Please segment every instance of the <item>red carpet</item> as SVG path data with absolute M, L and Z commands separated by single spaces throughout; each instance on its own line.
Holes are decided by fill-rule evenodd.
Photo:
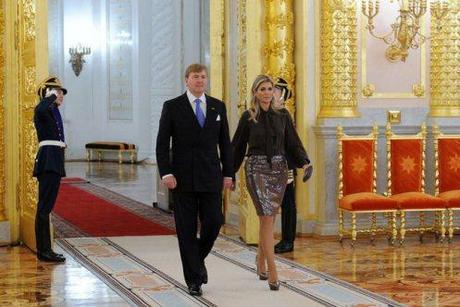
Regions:
M 60 189 L 57 201 L 53 212 L 71 224 L 92 236 L 120 236 L 143 235 L 167 235 L 174 234 L 174 231 L 163 226 L 152 222 L 120 207 L 70 184 L 62 183 Z

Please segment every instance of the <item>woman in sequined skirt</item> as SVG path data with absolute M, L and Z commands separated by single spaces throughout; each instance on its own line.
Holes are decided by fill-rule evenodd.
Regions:
M 282 201 L 288 178 L 288 170 L 285 156 L 287 150 L 294 159 L 296 167 L 305 169 L 310 162 L 306 153 L 293 125 L 292 120 L 288 112 L 278 112 L 273 108 L 274 98 L 274 84 L 270 77 L 263 75 L 259 75 L 252 84 L 252 107 L 243 113 L 240 119 L 237 130 L 232 141 L 234 151 L 235 171 L 239 169 L 246 155 L 248 156 L 245 166 L 246 176 L 246 184 L 259 218 L 259 243 L 256 261 L 258 275 L 261 280 L 268 280 L 270 290 L 279 290 L 279 285 L 276 267 L 274 259 L 274 242 L 273 227 L 275 218 Z

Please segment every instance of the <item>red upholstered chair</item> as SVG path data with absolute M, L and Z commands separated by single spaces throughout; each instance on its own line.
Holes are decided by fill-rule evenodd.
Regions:
M 405 238 L 406 231 L 418 231 L 422 241 L 424 232 L 429 231 L 438 232 L 441 236 L 441 242 L 445 237 L 444 218 L 446 203 L 443 199 L 425 193 L 425 151 L 426 125 L 422 123 L 421 132 L 415 135 L 396 135 L 392 132 L 390 124 L 388 122 L 386 131 L 387 141 L 388 175 L 388 195 L 393 199 L 398 201 L 400 216 L 400 243 L 402 244 Z M 419 227 L 407 228 L 405 219 L 406 213 L 411 211 L 419 212 Z M 435 226 L 429 226 L 425 225 L 424 212 L 434 211 L 440 219 L 440 223 L 435 223 Z
M 378 128 L 375 124 L 372 133 L 366 136 L 351 136 L 345 135 L 341 126 L 337 127 L 338 149 L 338 202 L 339 224 L 339 238 L 341 243 L 345 234 L 351 235 L 353 246 L 358 233 L 370 233 L 372 241 L 377 232 L 387 232 L 390 240 L 393 244 L 397 236 L 396 223 L 397 202 L 391 199 L 377 193 L 376 183 L 377 169 L 377 146 Z M 357 229 L 357 223 L 356 218 L 357 214 L 370 214 L 370 228 L 363 228 Z M 388 227 L 382 228 L 377 228 L 376 217 L 376 213 L 383 213 L 387 215 L 388 219 Z M 347 213 L 351 215 L 351 227 L 347 230 L 344 226 L 344 214 Z
M 453 222 L 453 212 L 460 210 L 460 135 L 445 135 L 441 133 L 438 126 L 434 126 L 433 130 L 435 146 L 436 174 L 436 195 L 447 202 L 448 216 L 448 238 L 450 243 L 452 241 L 454 230 L 460 230 L 460 227 L 454 227 Z

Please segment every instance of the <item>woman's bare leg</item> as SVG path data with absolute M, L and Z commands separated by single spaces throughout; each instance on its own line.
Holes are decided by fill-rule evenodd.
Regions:
M 277 272 L 275 263 L 274 250 L 273 224 L 273 219 L 274 221 L 275 216 L 260 216 L 260 236 L 259 240 L 262 244 L 263 251 L 267 261 L 269 277 L 269 282 L 274 282 L 278 280 Z
M 261 217 L 259 217 L 259 243 L 257 253 L 258 261 L 257 266 L 258 264 L 258 269 L 259 273 L 266 273 L 266 255 L 264 251 L 264 245 L 262 230 L 262 224 Z

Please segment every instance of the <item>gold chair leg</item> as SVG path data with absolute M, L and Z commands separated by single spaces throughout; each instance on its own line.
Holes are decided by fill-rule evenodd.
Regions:
M 122 152 L 123 151 L 119 150 L 118 155 L 119 164 L 122 164 Z
M 406 224 L 405 217 L 405 212 L 403 211 L 401 211 L 400 216 L 400 245 L 402 245 L 404 241 L 405 237 L 406 230 L 405 227 L 405 222 Z
M 97 152 L 98 160 L 100 162 L 101 162 L 102 156 L 102 152 L 100 151 Z
M 356 221 L 356 213 L 352 213 L 351 216 L 351 234 L 352 240 L 351 244 L 353 248 L 357 236 Z
M 450 244 L 452 242 L 454 230 L 453 225 L 453 211 L 452 209 L 448 209 L 448 240 Z
M 445 239 L 445 235 L 446 231 L 445 226 L 445 210 L 442 210 L 440 213 L 440 229 L 441 235 L 440 242 L 443 243 Z
M 373 242 L 375 241 L 376 227 L 376 213 L 372 213 L 371 216 L 371 242 Z
M 425 224 L 425 217 L 424 212 L 420 212 L 419 215 L 419 225 L 420 229 L 419 234 L 419 239 L 420 243 L 423 243 L 423 239 Z
M 396 217 L 396 212 L 392 212 L 391 215 L 391 245 L 394 245 L 396 241 L 397 237 Z
M 344 220 L 343 211 L 339 209 L 338 212 L 339 210 L 339 242 L 342 243 L 343 241 L 344 222 Z

